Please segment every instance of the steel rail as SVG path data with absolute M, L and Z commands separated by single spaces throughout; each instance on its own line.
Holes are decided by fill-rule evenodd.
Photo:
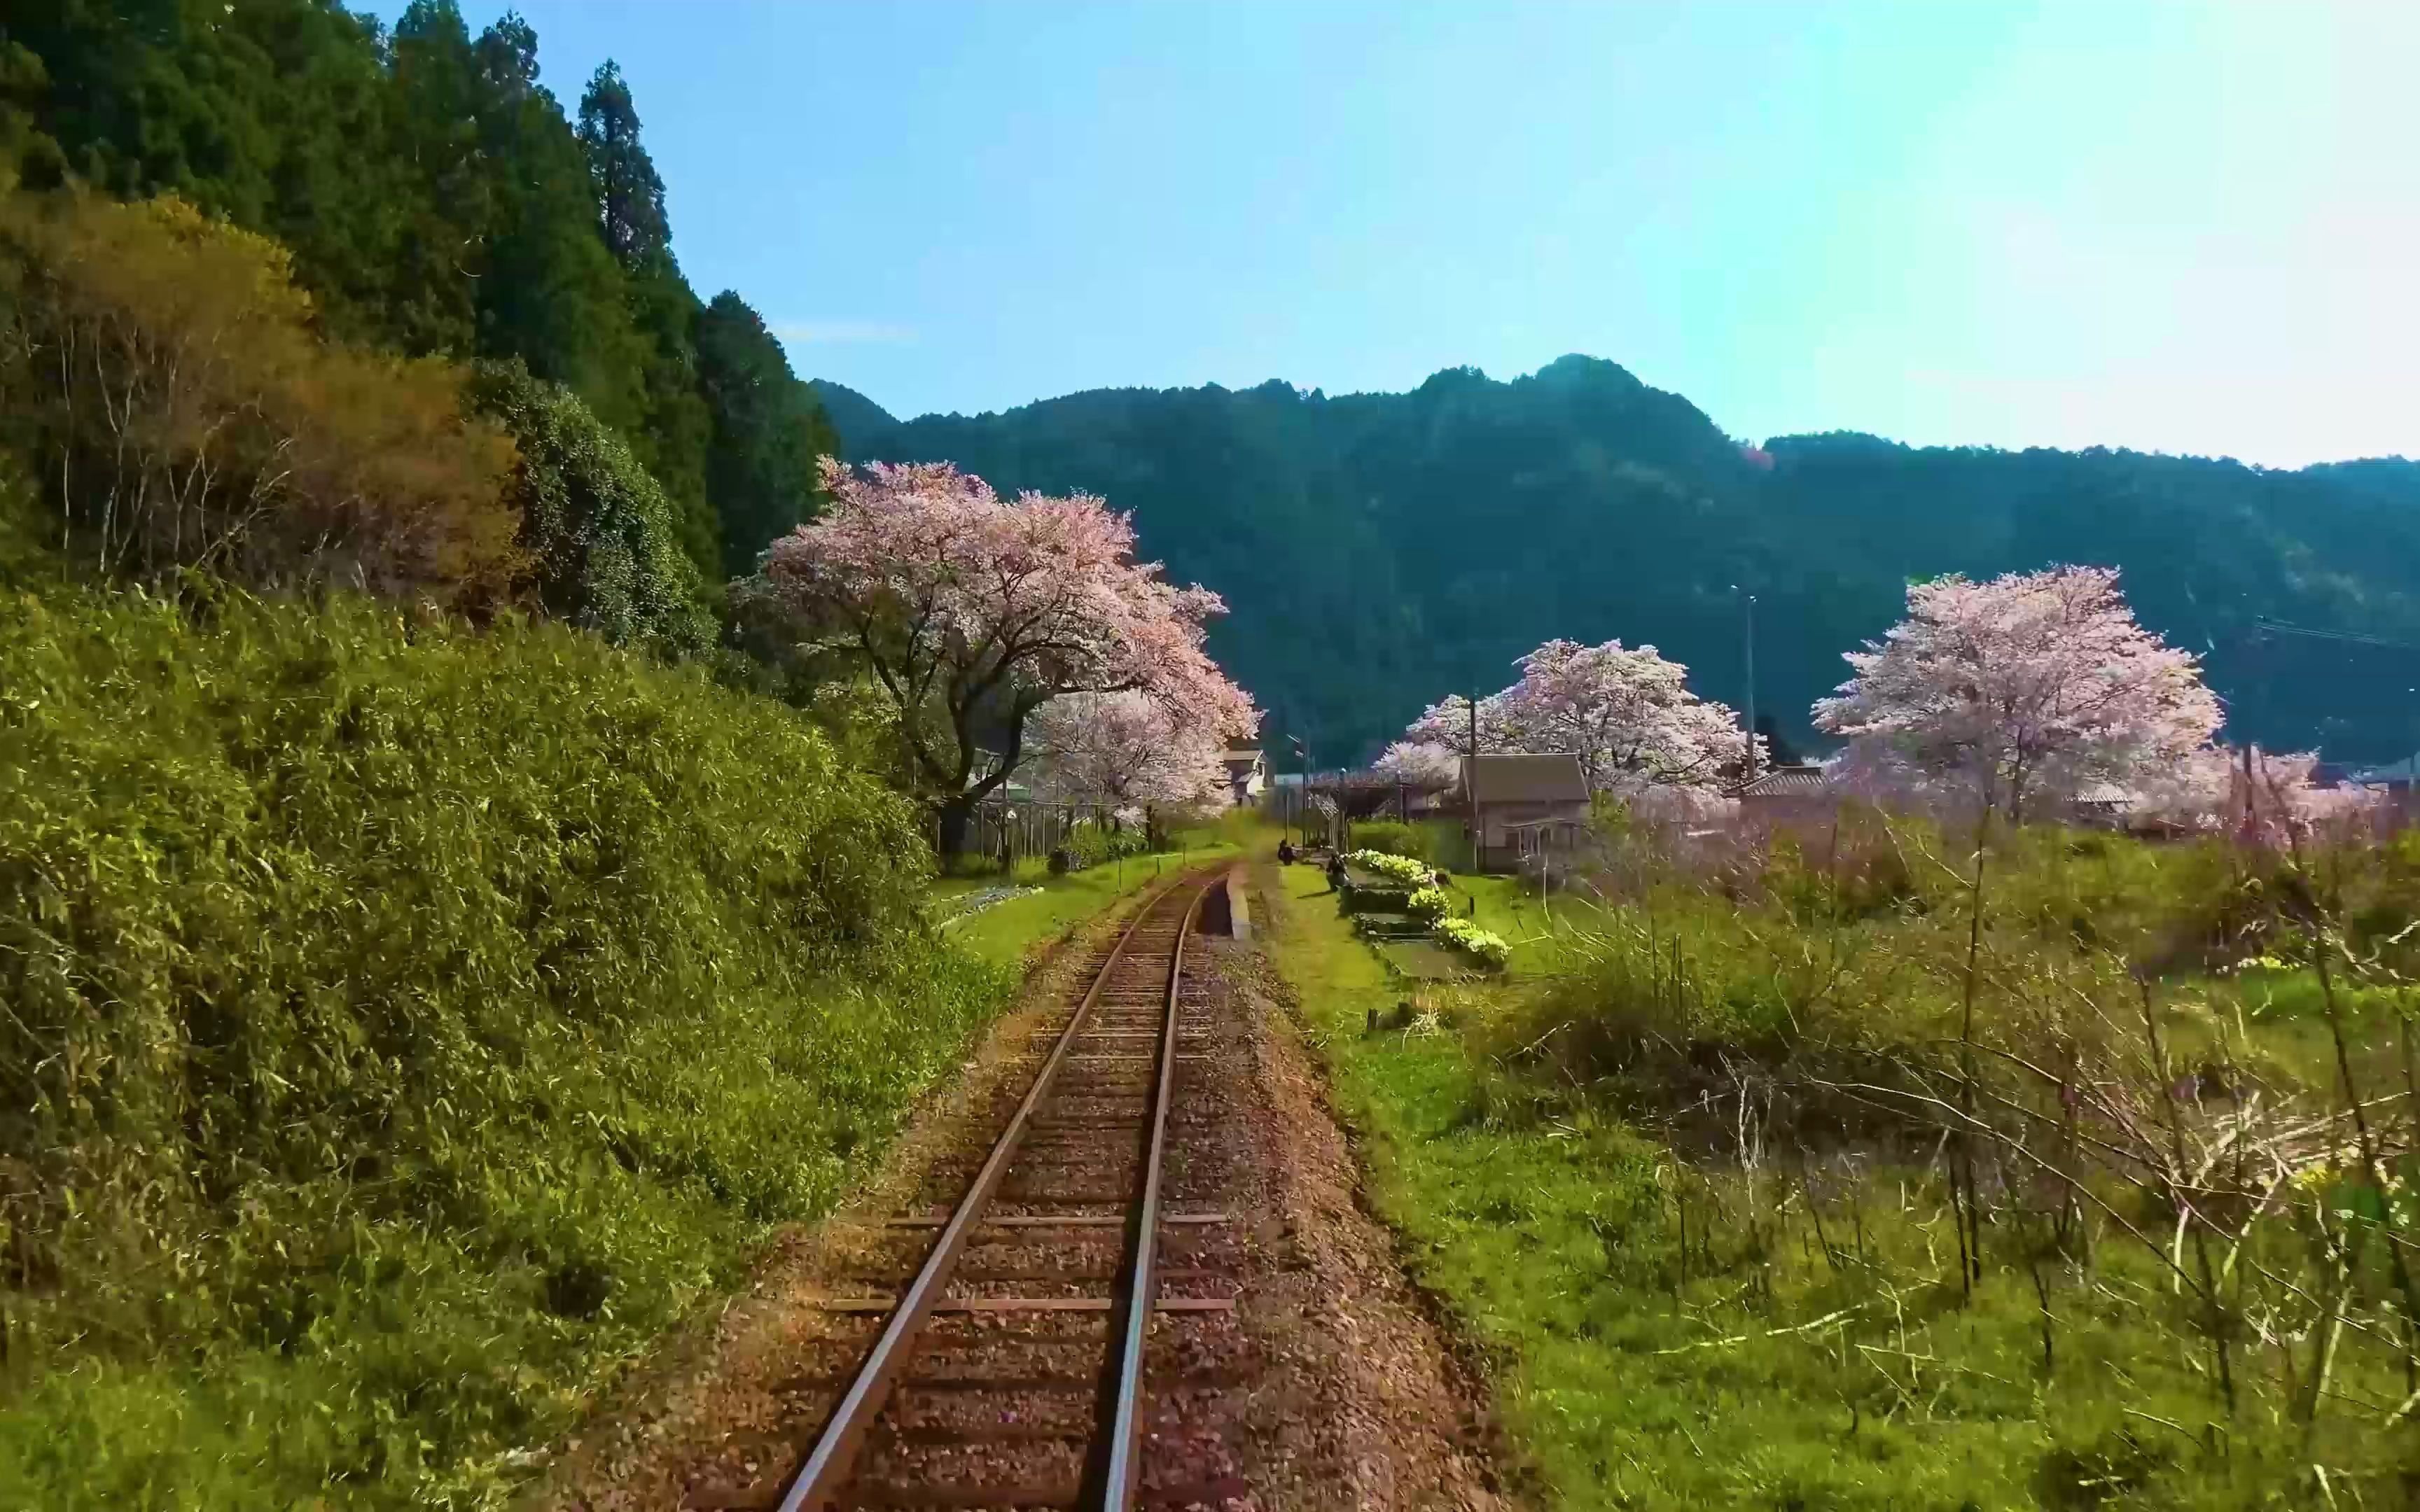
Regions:
M 1058 1071 L 1091 1017 L 1098 998 L 1142 921 L 1184 883 L 1181 878 L 1160 888 L 1137 909 L 1101 965 L 1027 1093 L 907 1290 L 778 1504 L 777 1512 L 823 1512 L 838 1503 L 850 1477 L 863 1439 L 883 1409 L 913 1339 L 941 1298 L 959 1256 L 1017 1152 L 1034 1113 L 1048 1095 Z M 1199 903 L 1198 898 L 1185 917 L 1188 923 Z
M 1179 1004 L 1186 945 L 1209 893 L 1206 887 L 1194 897 L 1180 923 L 1171 962 L 1150 1134 L 1144 1161 L 1144 1186 L 1133 1237 L 1127 1280 L 1123 1289 L 1125 1312 L 1116 1358 L 1112 1418 L 1097 1502 L 1086 1501 L 1105 1512 L 1128 1512 L 1140 1485 L 1141 1380 L 1148 1326 L 1157 1300 L 1156 1270 L 1163 1160 L 1177 1063 Z

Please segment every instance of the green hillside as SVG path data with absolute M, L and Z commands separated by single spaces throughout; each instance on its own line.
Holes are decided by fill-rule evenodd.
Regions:
M 70 183 L 123 199 L 169 194 L 290 249 L 295 281 L 314 298 L 321 333 L 348 344 L 416 356 L 520 361 L 535 378 L 569 390 L 650 475 L 670 506 L 675 536 L 708 584 L 747 570 L 766 543 L 815 507 L 814 452 L 827 438 L 814 403 L 758 313 L 732 290 L 702 301 L 680 269 L 660 178 L 645 147 L 638 103 L 610 59 L 573 93 L 543 79 L 537 33 L 513 10 L 474 32 L 455 0 L 410 0 L 390 25 L 326 0 L 155 0 L 117 6 L 28 0 L 0 14 L 0 186 L 46 192 Z
M 316 609 L 215 590 L 187 599 L 59 589 L 0 593 L 0 1059 L 15 1091 L 1 1123 L 0 1506 L 489 1505 L 523 1450 L 568 1423 L 657 1333 L 738 1279 L 774 1225 L 819 1214 L 1004 994 L 1006 975 L 936 944 L 920 912 L 929 862 L 911 804 L 845 763 L 798 713 L 557 626 L 504 622 L 482 630 L 349 598 Z
M 1214 629 L 1212 650 L 1276 715 L 1275 729 L 1308 733 L 1322 762 L 1369 753 L 1443 692 L 1509 683 L 1512 659 L 1550 636 L 1651 642 L 1691 666 L 1705 695 L 1744 700 L 1741 587 L 1757 594 L 1758 706 L 1803 736 L 1807 704 L 1845 674 L 1838 655 L 1893 623 L 1909 578 L 2033 568 L 2056 560 L 2118 565 L 2146 623 L 2205 656 L 2236 733 L 2355 761 L 2391 759 L 2420 743 L 2420 651 L 2255 632 L 2257 618 L 2420 645 L 2420 463 L 2381 459 L 2286 471 L 2131 452 L 1912 448 L 1859 434 L 1788 437 L 1748 449 L 1683 398 L 1647 387 L 1615 363 L 1574 355 L 1506 383 L 1466 368 L 1438 373 L 1410 393 L 1329 396 L 1274 381 L 1250 390 L 1092 391 L 983 416 L 934 415 L 901 424 L 850 390 L 818 387 L 853 458 L 954 459 L 1003 487 L 1091 488 L 1135 514 L 1146 553 L 1165 559 L 1173 577 L 1218 584 L 1234 612 Z

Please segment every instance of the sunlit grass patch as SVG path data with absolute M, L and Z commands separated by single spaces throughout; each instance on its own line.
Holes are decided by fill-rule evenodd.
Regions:
M 1689 1070 L 1693 1038 L 1709 1081 L 1788 1068 L 1809 1033 L 1838 1037 L 1827 1051 L 1866 1055 L 1938 1039 L 1954 997 L 1937 973 L 1888 969 L 1822 930 L 1791 932 L 1720 897 L 1662 897 L 1652 933 L 1610 963 L 1585 912 L 1510 982 L 1446 994 L 1396 982 L 1338 917 L 1315 872 L 1287 870 L 1273 947 L 1357 1140 L 1373 1206 L 1398 1231 L 1415 1274 L 1439 1295 L 1487 1357 L 1512 1445 L 1551 1505 L 1574 1507 L 2253 1507 L 2402 1505 L 2415 1460 L 2409 1423 L 2387 1428 L 2408 1389 L 2391 1350 L 2349 1331 L 2323 1381 L 2313 1378 L 2313 1335 L 2289 1317 L 2246 1310 L 2228 1325 L 2238 1408 L 2222 1399 L 2204 1308 L 2188 1284 L 2193 1246 L 2156 1250 L 2121 1227 L 2162 1235 L 2160 1210 L 2125 1182 L 2101 1180 L 2083 1224 L 2061 1239 L 2049 1208 L 2000 1198 L 1982 1229 L 1984 1271 L 1969 1296 L 1957 1285 L 1957 1229 L 1933 1148 L 1800 1128 L 1751 1110 L 1744 1147 L 1701 1127 L 1767 1104 L 1714 1103 L 1679 1144 L 1619 1110 L 1680 1111 L 1709 1086 L 1640 1085 Z M 2175 1054 L 2203 1057 L 2230 1042 L 2231 1000 L 2186 985 L 2154 1008 Z M 2262 1268 L 2309 1276 L 2316 1230 L 2280 1220 L 2238 1251 L 2239 1275 Z M 1571 1052 L 1538 1042 L 1627 993 L 1625 1015 Z M 1502 928 L 1544 911 L 1513 884 L 1473 889 Z M 2320 1066 L 2302 1039 L 2261 1043 L 2288 1080 Z M 1671 1059 L 1613 1057 L 1617 1036 L 1669 1034 Z M 1808 986 L 1847 995 L 1836 1020 L 1805 1019 Z M 1409 994 L 1438 1006 L 1399 1028 L 1394 1006 Z M 2359 1288 L 2374 1307 L 2385 1275 L 2375 1250 Z M 1948 927 L 1904 923 L 1886 906 L 1869 915 L 1875 930 Z M 1842 982 L 1833 948 L 1865 962 Z M 2297 1413 L 2296 1394 L 2317 1391 L 2321 1412 Z M 2057 894 L 2055 885 L 2033 878 L 2028 904 Z

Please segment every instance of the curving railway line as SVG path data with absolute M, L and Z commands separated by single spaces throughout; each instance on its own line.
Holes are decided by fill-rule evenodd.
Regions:
M 1212 998 L 1187 962 L 1217 879 L 1191 876 L 1162 888 L 1077 976 L 1082 993 L 1028 1045 L 1035 1072 L 986 1149 L 974 1138 L 964 1160 L 943 1160 L 924 1180 L 928 1207 L 882 1219 L 857 1292 L 820 1299 L 835 1326 L 835 1365 L 819 1430 L 766 1457 L 783 1469 L 733 1504 L 807 1512 L 849 1508 L 1249 1508 L 1254 1503 L 1219 1439 L 1218 1399 L 1235 1386 L 1233 1213 L 1218 1210 L 1223 1103 L 1214 1075 Z

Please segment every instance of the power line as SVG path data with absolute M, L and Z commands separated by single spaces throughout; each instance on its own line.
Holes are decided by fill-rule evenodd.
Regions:
M 2364 645 L 2420 655 L 2420 645 L 2372 636 L 2297 625 L 2263 617 L 2255 617 L 2255 629 L 2263 634 L 2288 634 L 2311 639 Z

